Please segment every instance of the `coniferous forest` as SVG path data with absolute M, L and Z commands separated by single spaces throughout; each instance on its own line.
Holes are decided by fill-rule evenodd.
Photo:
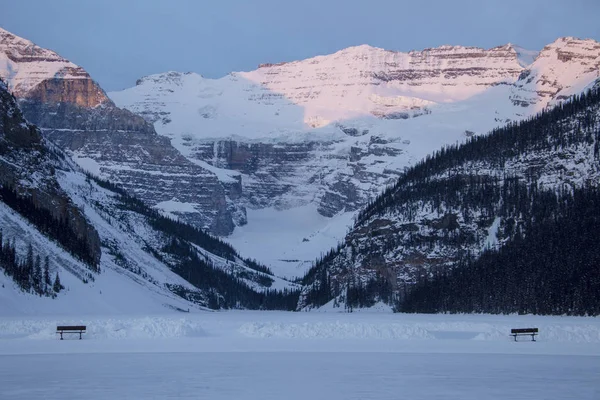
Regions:
M 461 313 L 528 313 L 537 314 L 600 315 L 600 248 L 597 235 L 600 230 L 600 190 L 596 187 L 589 187 L 558 196 L 548 192 L 534 202 L 531 223 L 526 224 L 522 232 L 518 232 L 510 242 L 498 249 L 487 250 L 478 258 L 465 258 L 451 271 L 439 272 L 432 278 L 424 276 L 398 305 L 398 310 L 404 312 L 436 313 L 440 312 Z
M 14 240 L 11 244 L 10 238 L 4 238 L 0 229 L 0 266 L 6 275 L 12 278 L 23 291 L 37 294 L 41 296 L 55 297 L 64 287 L 61 283 L 58 271 L 52 277 L 48 257 L 45 258 L 43 264 L 39 255 L 35 255 L 32 247 L 30 244 L 25 259 L 19 259 L 15 247 Z
M 358 214 L 355 226 L 359 226 L 362 222 L 375 215 L 384 213 L 390 208 L 401 206 L 404 186 L 422 183 L 430 183 L 435 191 L 434 175 L 446 172 L 450 172 L 456 169 L 461 170 L 465 164 L 483 160 L 497 171 L 503 171 L 508 161 L 512 159 L 546 151 L 556 151 L 567 148 L 576 148 L 580 146 L 593 146 L 593 155 L 596 161 L 600 159 L 600 127 L 598 121 L 598 112 L 600 112 L 600 87 L 573 97 L 570 101 L 560 104 L 549 110 L 545 110 L 535 116 L 523 121 L 515 122 L 494 130 L 489 134 L 470 138 L 465 144 L 444 147 L 406 171 L 395 184 L 387 189 Z M 475 179 L 486 179 L 483 175 L 472 174 Z
M 0 200 L 17 212 L 38 228 L 42 232 L 54 240 L 72 255 L 87 265 L 93 272 L 98 272 L 99 268 L 99 261 L 94 255 L 93 250 L 89 247 L 87 238 L 78 236 L 71 227 L 67 219 L 57 219 L 47 210 L 36 206 L 30 198 L 24 196 L 20 196 L 14 189 L 5 185 L 0 185 Z

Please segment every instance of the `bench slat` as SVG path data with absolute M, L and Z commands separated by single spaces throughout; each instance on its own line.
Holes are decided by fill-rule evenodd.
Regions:
M 80 331 L 84 331 L 86 330 L 86 326 L 57 326 L 57 331 L 68 331 L 73 330 Z
M 511 329 L 511 334 L 529 334 L 538 333 L 538 328 L 521 328 L 517 329 Z

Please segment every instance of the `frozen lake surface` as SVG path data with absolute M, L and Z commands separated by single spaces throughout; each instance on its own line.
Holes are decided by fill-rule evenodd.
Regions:
M 561 399 L 600 400 L 600 320 L 596 318 L 465 315 L 430 315 L 246 312 L 220 312 L 125 317 L 0 318 L 0 399 L 60 399 L 69 398 L 102 399 L 328 399 Z M 84 340 L 56 340 L 55 326 L 64 323 L 83 323 L 89 327 Z M 540 338 L 534 343 L 525 338 L 515 344 L 509 335 L 510 327 L 540 327 Z
M 446 354 L 319 352 L 257 352 L 213 353 L 155 353 L 71 354 L 4 356 L 0 358 L 0 399 L 62 399 L 66 398 L 99 399 L 291 399 L 505 399 L 599 399 L 600 364 L 598 357 L 483 354 Z

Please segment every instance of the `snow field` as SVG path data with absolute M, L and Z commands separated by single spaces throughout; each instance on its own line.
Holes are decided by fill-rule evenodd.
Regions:
M 233 311 L 229 312 L 199 312 L 193 310 L 189 313 L 177 313 L 169 315 L 102 317 L 44 317 L 30 318 L 6 317 L 0 318 L 0 353 L 16 343 L 55 341 L 57 337 L 55 331 L 56 325 L 87 325 L 85 341 L 102 343 L 123 340 L 145 340 L 149 343 L 161 339 L 175 343 L 182 338 L 197 344 L 196 348 L 202 352 L 205 348 L 201 343 L 208 340 L 217 341 L 226 346 L 240 340 L 249 343 L 261 343 L 258 349 L 262 350 L 272 341 L 287 343 L 307 341 L 311 343 L 345 341 L 367 346 L 374 341 L 392 341 L 396 343 L 418 342 L 423 343 L 454 343 L 466 348 L 470 345 L 476 346 L 479 350 L 487 348 L 491 351 L 496 346 L 513 345 L 510 328 L 521 327 L 539 327 L 540 333 L 536 346 L 561 347 L 577 344 L 587 347 L 596 348 L 594 352 L 600 355 L 600 318 L 568 317 L 466 315 L 432 315 L 377 313 L 337 313 L 333 312 L 311 313 Z M 529 337 L 522 337 L 519 341 L 528 341 Z
M 105 339 L 149 339 L 206 336 L 198 321 L 184 318 L 142 317 L 140 318 L 108 318 L 100 320 L 66 319 L 24 320 L 4 321 L 0 322 L 0 338 L 18 338 L 42 340 L 49 339 L 53 340 L 57 338 L 56 325 L 87 325 L 85 338 L 90 340 Z

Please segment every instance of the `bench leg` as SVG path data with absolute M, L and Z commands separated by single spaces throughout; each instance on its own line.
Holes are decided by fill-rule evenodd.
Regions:
M 60 335 L 60 340 L 63 340 L 63 333 L 61 330 Z
M 535 338 L 535 334 L 532 334 L 532 341 L 536 342 L 534 341 L 536 341 Z
M 80 333 L 80 338 L 78 339 L 82 340 L 82 333 L 80 330 L 79 335 Z
M 512 335 L 514 336 L 514 341 L 517 342 L 517 335 L 516 334 Z

